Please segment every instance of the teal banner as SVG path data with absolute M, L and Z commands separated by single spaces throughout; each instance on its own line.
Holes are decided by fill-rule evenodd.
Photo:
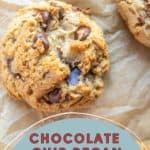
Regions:
M 44 126 L 34 130 L 26 135 L 20 140 L 18 144 L 15 145 L 14 150 L 141 150 L 140 146 L 134 136 L 121 127 L 117 126 L 110 122 L 103 120 L 93 119 L 77 118 L 74 118 L 70 119 L 65 119 L 49 123 L 48 124 Z

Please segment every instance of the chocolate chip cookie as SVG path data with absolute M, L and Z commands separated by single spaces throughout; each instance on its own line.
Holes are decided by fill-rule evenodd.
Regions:
M 118 9 L 121 15 L 125 21 L 133 35 L 134 35 L 135 39 L 136 39 L 143 44 L 148 47 L 150 47 L 150 0 L 120 0 L 118 3 Z
M 104 85 L 102 77 L 109 67 L 107 47 L 103 35 L 102 31 L 96 23 L 89 19 L 89 17 L 82 12 L 82 10 L 72 6 L 72 5 L 57 1 L 51 1 L 47 2 L 41 2 L 33 4 L 20 10 L 9 27 L 9 29 L 2 39 L 0 48 L 1 58 L 1 76 L 5 86 L 7 88 L 9 95 L 20 101 L 24 101 L 37 110 L 44 112 L 56 112 L 66 110 L 72 108 L 77 108 L 86 104 L 92 101 L 102 93 Z

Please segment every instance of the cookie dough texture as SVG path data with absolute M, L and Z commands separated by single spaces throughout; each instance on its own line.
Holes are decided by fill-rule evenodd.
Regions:
M 97 24 L 90 20 L 88 16 L 86 15 L 79 9 L 63 2 L 55 1 L 51 1 L 47 2 L 42 2 L 33 4 L 20 10 L 9 27 L 9 29 L 2 39 L 1 42 L 0 52 L 1 56 L 1 77 L 6 88 L 7 88 L 9 95 L 20 101 L 24 101 L 37 110 L 44 112 L 58 112 L 72 108 L 76 108 L 85 106 L 85 104 L 92 101 L 102 93 L 104 84 L 102 78 L 105 72 L 108 70 L 109 66 L 107 47 L 103 37 L 102 31 Z
M 120 0 L 118 3 L 118 7 L 119 13 L 120 13 L 122 17 L 125 21 L 133 35 L 134 35 L 135 39 L 136 39 L 143 44 L 148 47 L 150 47 L 150 0 Z

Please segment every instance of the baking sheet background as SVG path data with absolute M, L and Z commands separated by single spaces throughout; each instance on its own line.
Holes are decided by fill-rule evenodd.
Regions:
M 115 120 L 121 123 L 133 131 L 145 142 L 150 145 L 150 49 L 143 46 L 136 41 L 135 41 L 117 12 L 116 8 L 116 4 L 115 0 L 64 0 L 82 8 L 91 8 L 92 17 L 102 28 L 104 31 L 106 40 L 108 44 L 108 49 L 110 56 L 111 67 L 109 72 L 106 75 L 104 79 L 105 81 L 105 90 L 102 96 L 90 106 L 86 109 L 81 111 L 104 116 L 111 119 Z M 19 102 L 13 101 L 8 97 L 7 93 L 0 82 L 0 149 L 6 144 L 15 136 L 30 125 L 44 117 L 45 116 L 41 114 L 28 107 L 26 104 Z M 7 26 L 15 14 L 16 10 L 24 5 L 31 3 L 31 0 L 0 0 L 0 38 L 7 29 Z

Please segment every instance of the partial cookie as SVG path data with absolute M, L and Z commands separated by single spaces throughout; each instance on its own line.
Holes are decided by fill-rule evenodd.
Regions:
M 118 9 L 121 15 L 125 21 L 129 28 L 132 33 L 137 40 L 146 46 L 150 47 L 150 0 L 120 0 L 120 2 L 118 2 Z
M 68 4 L 57 1 L 50 1 L 48 2 L 44 2 L 36 3 L 19 11 L 18 16 L 14 19 L 7 32 L 2 40 L 0 49 L 1 55 L 1 76 L 5 86 L 7 89 L 9 94 L 18 100 L 24 100 L 31 106 L 36 109 L 43 112 L 56 112 L 72 108 L 83 106 L 92 101 L 102 93 L 104 85 L 102 77 L 109 67 L 108 54 L 106 45 L 102 31 L 97 24 L 89 19 L 89 17 L 84 14 L 78 9 Z

